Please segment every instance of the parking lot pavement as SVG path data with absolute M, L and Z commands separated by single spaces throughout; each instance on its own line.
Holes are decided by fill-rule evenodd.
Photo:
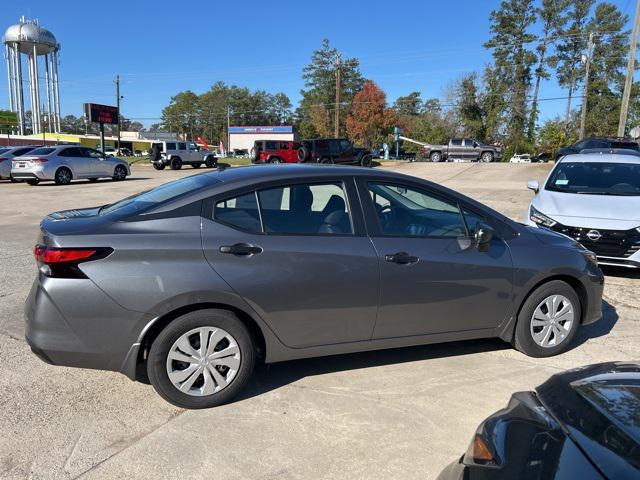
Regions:
M 31 254 L 41 216 L 54 210 L 101 205 L 195 171 L 188 168 L 178 172 L 133 166 L 133 178 L 125 182 L 75 183 L 66 187 L 0 183 L 0 356 L 4 368 L 0 380 L 0 478 L 247 478 L 263 479 L 380 478 L 430 479 L 465 451 L 479 421 L 506 404 L 512 392 L 531 389 L 559 370 L 596 362 L 639 359 L 640 327 L 638 276 L 627 271 L 606 270 L 604 320 L 582 329 L 571 352 L 549 359 L 529 359 L 500 341 L 489 340 L 429 346 L 298 361 L 260 367 L 248 389 L 234 403 L 206 411 L 184 411 L 162 401 L 149 386 L 132 382 L 120 374 L 49 366 L 32 355 L 23 339 L 22 307 L 36 270 Z M 551 166 L 543 164 L 413 164 L 383 166 L 436 181 L 476 198 L 515 219 L 521 219 L 532 194 L 524 188 L 527 179 L 543 179 Z

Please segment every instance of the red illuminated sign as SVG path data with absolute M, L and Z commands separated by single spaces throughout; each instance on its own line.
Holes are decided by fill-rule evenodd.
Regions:
M 118 124 L 118 108 L 113 106 L 89 103 L 85 103 L 84 106 L 86 116 L 89 121 L 99 123 L 114 124 Z

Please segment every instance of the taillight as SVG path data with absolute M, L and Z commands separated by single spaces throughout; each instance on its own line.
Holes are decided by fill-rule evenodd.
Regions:
M 46 158 L 36 157 L 29 159 L 30 162 L 35 163 L 44 163 L 48 161 Z
M 35 245 L 33 253 L 41 271 L 45 276 L 59 278 L 87 278 L 85 274 L 78 268 L 79 263 L 96 260 L 107 257 L 113 250 L 110 248 L 58 248 L 48 247 L 41 245 Z

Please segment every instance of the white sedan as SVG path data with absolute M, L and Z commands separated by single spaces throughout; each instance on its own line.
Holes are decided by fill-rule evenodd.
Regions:
M 531 163 L 531 156 L 528 154 L 514 154 L 509 161 L 511 163 Z

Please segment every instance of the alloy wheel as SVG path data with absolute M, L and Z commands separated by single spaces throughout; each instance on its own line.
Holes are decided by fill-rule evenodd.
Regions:
M 240 367 L 241 359 L 241 353 L 237 342 L 231 334 L 221 328 L 211 327 L 198 327 L 183 334 L 175 341 L 168 353 L 166 363 L 166 370 L 169 379 L 176 389 L 191 396 L 204 396 L 216 393 L 228 386 L 236 376 Z
M 549 348 L 557 346 L 565 340 L 568 336 L 575 318 L 574 309 L 572 304 L 568 298 L 562 295 L 551 295 L 543 300 L 535 309 L 530 324 L 530 330 L 532 337 L 536 344 L 544 348 Z

